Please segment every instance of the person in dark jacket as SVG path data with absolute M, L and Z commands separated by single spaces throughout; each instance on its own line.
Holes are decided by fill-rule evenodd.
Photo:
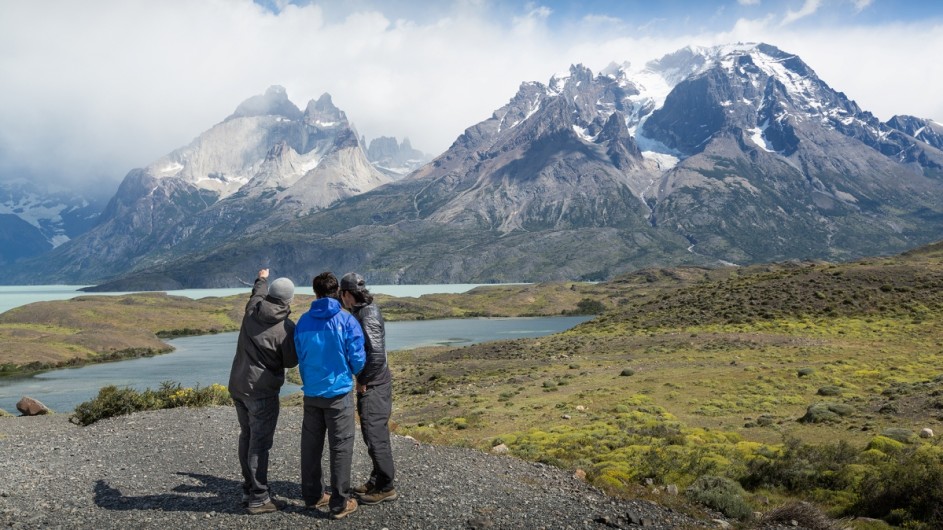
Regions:
M 355 427 L 353 393 L 355 377 L 363 369 L 365 361 L 364 340 L 360 325 L 349 313 L 343 311 L 337 299 L 338 285 L 336 277 L 331 272 L 324 272 L 313 279 L 312 286 L 317 298 L 311 305 L 310 310 L 302 315 L 297 324 L 294 337 L 299 363 L 304 404 L 301 445 L 301 489 L 306 508 L 330 507 L 332 519 L 340 519 L 357 510 L 358 504 L 356 499 L 351 498 L 351 473 Z M 331 494 L 324 487 L 321 462 L 326 433 L 329 440 Z
M 279 392 L 285 380 L 285 369 L 298 365 L 293 339 L 295 326 L 289 318 L 294 286 L 289 278 L 278 278 L 268 287 L 268 269 L 261 269 L 254 284 L 251 296 L 246 306 L 230 374 L 229 391 L 234 402 L 240 428 L 238 453 L 243 477 L 243 502 L 250 514 L 268 513 L 279 509 L 284 505 L 271 495 L 267 480 L 269 457 L 279 412 Z
M 392 375 L 388 365 L 385 347 L 385 323 L 379 307 L 375 304 L 362 276 L 353 272 L 344 275 L 340 280 L 341 300 L 345 308 L 355 316 L 363 330 L 365 341 L 366 364 L 363 370 L 357 377 L 357 408 L 360 419 L 362 436 L 373 464 L 371 474 L 365 484 L 354 489 L 362 504 L 368 505 L 397 500 L 398 496 L 393 484 L 395 475 L 389 428 L 389 424 L 392 408 Z

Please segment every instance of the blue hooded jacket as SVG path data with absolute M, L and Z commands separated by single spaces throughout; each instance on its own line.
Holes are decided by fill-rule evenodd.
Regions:
M 305 396 L 329 398 L 347 394 L 353 389 L 354 377 L 363 369 L 366 359 L 363 334 L 359 323 L 352 315 L 341 310 L 340 302 L 332 298 L 321 298 L 312 303 L 309 311 L 303 314 L 296 325 L 294 338 L 303 386 L 302 391 Z

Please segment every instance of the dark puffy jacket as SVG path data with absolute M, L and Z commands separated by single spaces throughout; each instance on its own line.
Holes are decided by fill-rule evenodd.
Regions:
M 392 376 L 388 366 L 385 344 L 385 326 L 382 314 L 375 304 L 357 304 L 352 309 L 352 313 L 361 325 L 365 340 L 364 347 L 366 354 L 366 365 L 357 378 L 358 384 L 371 386 L 382 384 L 392 380 Z
M 266 280 L 257 278 L 247 305 L 238 339 L 236 353 L 233 360 L 229 383 L 230 394 L 236 399 L 256 399 L 277 396 L 285 378 L 285 369 L 296 366 L 298 362 L 293 339 L 295 324 L 288 318 L 291 312 L 289 305 L 267 296 L 268 288 Z

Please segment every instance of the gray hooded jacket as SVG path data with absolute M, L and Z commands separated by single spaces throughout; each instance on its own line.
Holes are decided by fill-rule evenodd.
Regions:
M 229 383 L 229 391 L 234 399 L 258 399 L 277 396 L 285 379 L 284 370 L 298 364 L 293 338 L 295 325 L 289 318 L 290 312 L 289 304 L 268 296 L 268 287 L 266 279 L 257 279 L 247 305 L 238 339 L 236 353 L 233 360 Z

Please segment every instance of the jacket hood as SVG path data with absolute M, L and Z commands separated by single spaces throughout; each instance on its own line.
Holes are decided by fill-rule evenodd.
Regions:
M 311 303 L 310 312 L 311 316 L 318 319 L 327 320 L 331 318 L 341 310 L 341 305 L 335 298 L 320 298 Z
M 269 324 L 273 324 L 285 320 L 291 314 L 290 305 L 282 302 L 279 302 L 269 297 L 267 297 L 259 302 L 259 306 L 257 316 L 260 321 Z

